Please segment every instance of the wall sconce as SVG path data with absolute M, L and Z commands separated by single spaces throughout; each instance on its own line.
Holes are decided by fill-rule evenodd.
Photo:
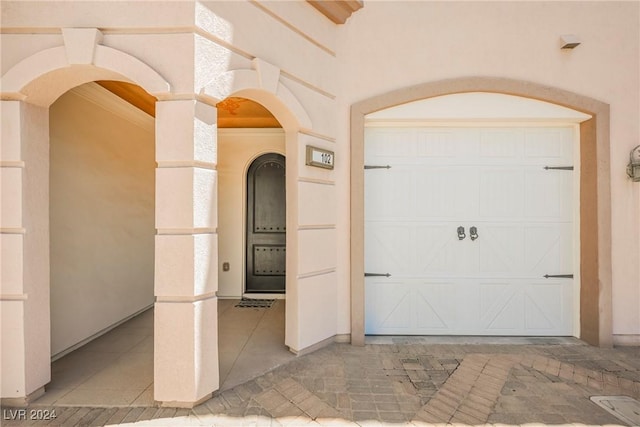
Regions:
M 630 158 L 629 163 L 627 167 L 627 175 L 635 182 L 640 182 L 640 145 L 637 145 L 630 153 Z
M 566 34 L 568 35 L 563 35 L 559 38 L 561 38 L 561 49 L 573 49 L 579 45 L 581 44 L 581 42 L 579 38 L 575 35 L 571 34 Z

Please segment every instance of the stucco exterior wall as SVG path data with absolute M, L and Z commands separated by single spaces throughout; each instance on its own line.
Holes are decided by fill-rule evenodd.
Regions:
M 240 298 L 244 290 L 245 264 L 246 214 L 246 175 L 251 162 L 260 155 L 273 152 L 285 155 L 285 147 L 284 134 L 281 129 L 218 129 L 218 154 L 219 158 L 218 167 L 218 196 L 219 204 L 218 221 L 219 249 L 218 270 L 219 278 L 218 297 Z M 229 271 L 223 271 L 222 263 L 229 262 L 230 267 Z
M 127 103 L 119 115 L 107 109 L 72 90 L 59 98 L 50 109 L 50 168 L 51 352 L 54 356 L 154 303 L 154 209 L 155 177 L 153 117 L 148 116 L 147 122 L 133 123 L 129 118 L 130 114 L 147 115 L 133 110 Z
M 155 304 L 154 395 L 157 400 L 180 406 L 201 400 L 217 387 L 216 301 L 218 248 L 217 221 L 217 153 L 214 104 L 229 96 L 244 96 L 266 105 L 283 126 L 288 159 L 287 202 L 289 209 L 287 228 L 287 343 L 295 352 L 336 334 L 337 307 L 335 218 L 335 172 L 318 171 L 304 165 L 304 148 L 307 143 L 330 149 L 335 144 L 336 40 L 335 26 L 305 3 L 239 2 L 13 2 L 2 2 L 2 102 L 42 109 L 44 113 L 57 98 L 73 87 L 95 80 L 113 79 L 134 82 L 158 99 L 156 145 Z M 25 272 L 38 264 L 39 286 L 27 300 L 25 281 L 20 276 L 15 283 L 21 296 L 17 306 L 40 313 L 35 317 L 12 316 L 7 328 L 39 344 L 42 356 L 32 369 L 20 355 L 16 360 L 22 365 L 10 385 L 21 383 L 11 395 L 28 396 L 48 381 L 48 343 L 35 336 L 49 332 L 50 315 L 42 308 L 49 305 L 48 259 L 37 252 L 48 245 L 49 225 L 43 220 L 33 247 L 26 245 L 22 253 L 14 242 L 9 257 L 18 257 Z M 7 186 L 12 194 L 49 200 L 31 186 L 21 186 L 24 169 L 46 174 L 47 161 L 30 162 L 21 152 L 30 141 L 17 139 L 17 159 L 3 153 L 3 170 L 16 168 Z M 30 220 L 40 221 L 41 212 L 16 205 L 8 212 L 21 220 L 3 231 L 3 235 L 33 235 Z M 298 302 L 319 298 L 327 303 L 321 312 L 311 312 Z M 329 200 L 313 212 L 297 207 L 315 196 Z M 43 370 L 31 386 L 25 387 L 24 375 Z M 42 120 L 35 130 L 48 135 L 48 123 Z M 3 121 L 3 132 L 11 132 L 12 120 Z M 31 118 L 19 115 L 14 118 L 24 124 Z M 213 319 L 204 328 L 198 319 Z M 319 234 L 323 243 L 310 245 Z M 34 318 L 35 332 L 26 331 Z M 176 371 L 176 357 L 184 362 Z M 3 295 L 3 307 L 10 305 Z M 49 146 L 43 140 L 41 150 Z
M 70 88 L 96 79 L 119 79 L 135 82 L 159 99 L 157 126 L 164 131 L 156 137 L 156 322 L 155 375 L 156 399 L 177 404 L 199 401 L 217 385 L 215 317 L 218 276 L 213 260 L 220 260 L 217 243 L 217 147 L 215 143 L 215 103 L 228 96 L 246 96 L 267 106 L 283 126 L 287 159 L 287 345 L 299 352 L 325 339 L 350 332 L 350 191 L 350 107 L 359 101 L 412 85 L 459 77 L 489 76 L 545 85 L 596 99 L 610 105 L 613 295 L 613 332 L 623 339 L 637 340 L 640 335 L 640 221 L 640 186 L 630 182 L 625 173 L 629 150 L 640 142 L 640 4 L 636 2 L 368 2 L 342 26 L 336 26 L 305 2 L 247 1 L 114 2 L 6 1 L 2 3 L 1 65 L 3 101 L 2 192 L 2 256 L 20 266 L 2 275 L 3 336 L 20 346 L 8 359 L 3 352 L 3 372 L 12 371 L 11 388 L 3 383 L 2 396 L 25 396 L 48 382 L 49 265 L 48 258 L 48 186 L 44 186 L 48 172 L 48 107 Z M 334 171 L 305 166 L 306 144 L 336 151 Z M 583 43 L 574 50 L 560 50 L 560 35 L 575 33 Z M 199 315 L 211 320 L 211 328 L 200 330 Z M 175 339 L 190 350 L 177 353 Z M 177 372 L 174 357 L 185 362 Z
M 340 27 L 338 56 L 343 87 L 338 96 L 340 140 L 348 140 L 348 107 L 355 102 L 396 89 L 422 83 L 460 77 L 489 76 L 529 81 L 567 90 L 597 99 L 611 105 L 611 164 L 613 295 L 613 332 L 617 335 L 640 334 L 640 276 L 636 265 L 640 248 L 640 212 L 638 206 L 640 187 L 629 180 L 625 173 L 629 152 L 640 140 L 640 34 L 640 4 L 632 2 L 404 2 L 370 2 L 350 18 L 347 25 Z M 583 43 L 573 50 L 560 50 L 560 37 L 564 34 L 576 34 Z M 339 219 L 347 217 L 346 193 L 340 189 Z M 338 324 L 345 324 L 347 313 L 343 310 Z M 344 170 L 338 178 L 342 182 L 349 178 Z M 344 145 L 340 144 L 342 155 L 347 155 Z
M 47 128 L 48 124 L 48 112 L 46 108 L 10 101 L 2 103 L 2 117 L 3 125 L 1 150 L 3 161 L 0 178 L 2 191 L 0 222 L 2 251 L 0 276 L 2 333 L 1 357 L 2 379 L 0 391 L 3 397 L 20 397 L 25 395 L 25 390 L 33 391 L 50 381 L 49 359 L 50 337 L 48 328 L 40 327 L 49 323 L 49 297 L 48 293 L 49 271 L 48 235 L 42 232 L 48 229 L 48 161 L 49 153 Z M 30 253 L 34 258 L 28 264 L 24 258 L 23 253 Z M 27 305 L 28 295 L 33 296 Z M 33 231 L 27 235 L 26 229 Z

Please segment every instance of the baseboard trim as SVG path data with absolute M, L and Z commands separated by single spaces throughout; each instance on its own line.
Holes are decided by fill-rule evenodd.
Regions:
M 350 343 L 351 341 L 351 334 L 337 334 L 339 335 L 335 335 L 335 342 L 338 343 Z
M 297 356 L 303 356 L 310 353 L 314 352 L 333 343 L 349 343 L 351 339 L 350 334 L 337 334 L 305 348 L 300 350 L 295 350 L 290 347 L 289 346 L 289 350 Z
M 614 346 L 640 346 L 640 334 L 627 334 L 623 335 L 613 335 L 613 342 Z
M 194 402 L 170 401 L 157 401 L 155 402 L 157 406 L 165 408 L 182 408 L 191 409 L 199 405 L 212 398 L 213 393 L 209 393 L 198 400 Z
M 107 333 L 126 322 L 148 310 L 154 307 L 155 302 L 151 304 L 132 314 L 109 326 L 81 341 L 66 349 L 51 356 L 51 363 L 61 358 L 94 340 Z
M 31 403 L 39 398 L 45 394 L 45 387 L 43 386 L 31 393 L 26 396 L 22 397 L 0 398 L 0 405 L 3 407 L 15 407 L 20 408 L 27 407 Z

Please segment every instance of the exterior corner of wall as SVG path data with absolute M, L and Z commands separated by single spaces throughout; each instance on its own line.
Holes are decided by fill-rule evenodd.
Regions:
M 2 374 L 0 388 L 0 396 L 3 398 L 11 398 L 24 397 L 27 395 L 26 386 L 26 355 L 24 342 L 25 338 L 24 312 L 23 301 L 12 301 L 2 300 L 0 303 L 0 367 Z

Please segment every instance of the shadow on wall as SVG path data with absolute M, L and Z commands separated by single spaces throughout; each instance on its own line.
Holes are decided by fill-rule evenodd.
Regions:
M 51 318 L 52 356 L 64 352 L 107 328 L 153 304 L 154 267 L 155 139 L 153 118 L 94 83 L 89 83 L 73 89 L 62 96 L 50 108 L 50 194 Z

